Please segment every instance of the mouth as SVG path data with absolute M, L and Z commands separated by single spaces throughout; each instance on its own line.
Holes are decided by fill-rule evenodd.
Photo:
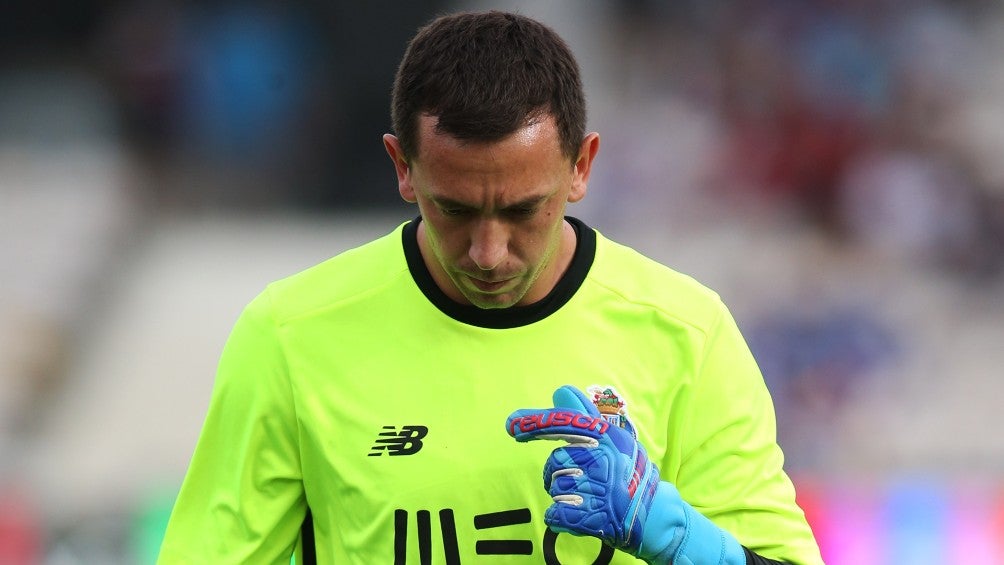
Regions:
M 471 284 L 481 292 L 490 293 L 498 292 L 503 289 L 512 282 L 513 278 L 494 281 L 483 280 L 468 275 L 467 277 Z

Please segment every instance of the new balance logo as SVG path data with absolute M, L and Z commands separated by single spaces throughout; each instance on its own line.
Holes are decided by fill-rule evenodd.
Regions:
M 386 453 L 391 456 L 411 455 L 417 453 L 423 446 L 422 440 L 428 433 L 428 427 L 417 425 L 407 425 L 401 427 L 400 432 L 393 426 L 383 426 L 383 429 L 371 450 L 368 456 L 379 456 Z

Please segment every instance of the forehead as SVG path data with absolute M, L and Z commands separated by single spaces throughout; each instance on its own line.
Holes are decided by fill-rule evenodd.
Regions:
M 421 140 L 418 157 L 410 165 L 412 185 L 420 196 L 441 202 L 449 202 L 485 209 L 505 208 L 523 203 L 546 199 L 570 187 L 573 166 L 562 151 L 553 118 L 542 119 L 527 125 L 501 140 L 490 142 L 479 142 L 460 140 L 435 130 L 435 117 L 425 117 L 420 125 Z
M 506 207 L 515 203 L 541 199 L 554 194 L 570 183 L 573 167 L 561 150 L 556 127 L 551 117 L 529 124 L 499 141 L 481 142 L 461 140 L 435 130 L 435 118 L 428 117 L 420 124 L 421 140 L 418 158 L 411 163 L 412 179 L 417 192 L 435 200 L 456 202 L 479 207 Z
M 562 158 L 559 132 L 553 117 L 547 114 L 543 115 L 501 139 L 489 141 L 460 139 L 437 129 L 438 117 L 426 114 L 419 116 L 417 159 L 428 164 L 457 157 L 472 164 L 483 165 L 512 166 L 511 158 L 524 157 L 528 152 L 541 157 L 557 157 Z

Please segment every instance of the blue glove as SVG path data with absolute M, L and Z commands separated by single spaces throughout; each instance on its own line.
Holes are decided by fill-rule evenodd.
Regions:
M 597 408 L 586 395 L 574 387 L 566 385 L 557 389 L 553 394 L 554 409 L 518 409 L 507 418 L 507 432 L 519 442 L 546 439 L 567 441 L 568 445 L 555 449 L 544 465 L 544 486 L 555 502 L 545 511 L 544 522 L 554 531 L 597 537 L 606 544 L 634 555 L 651 564 L 698 565 L 745 565 L 745 554 L 740 544 L 731 534 L 719 528 L 680 498 L 678 491 L 671 483 L 661 481 L 658 469 L 649 459 L 630 422 L 623 428 L 604 420 Z

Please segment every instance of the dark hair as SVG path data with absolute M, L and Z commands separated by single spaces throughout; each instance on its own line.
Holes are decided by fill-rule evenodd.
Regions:
M 438 117 L 437 131 L 462 140 L 497 141 L 547 114 L 555 118 L 563 153 L 574 161 L 585 133 L 586 109 L 578 64 L 566 43 L 553 30 L 537 21 L 517 14 L 493 11 L 482 13 L 460 13 L 438 17 L 421 28 L 410 42 L 396 74 L 391 109 L 393 127 L 406 158 L 413 158 L 418 152 L 418 117 L 424 113 Z

